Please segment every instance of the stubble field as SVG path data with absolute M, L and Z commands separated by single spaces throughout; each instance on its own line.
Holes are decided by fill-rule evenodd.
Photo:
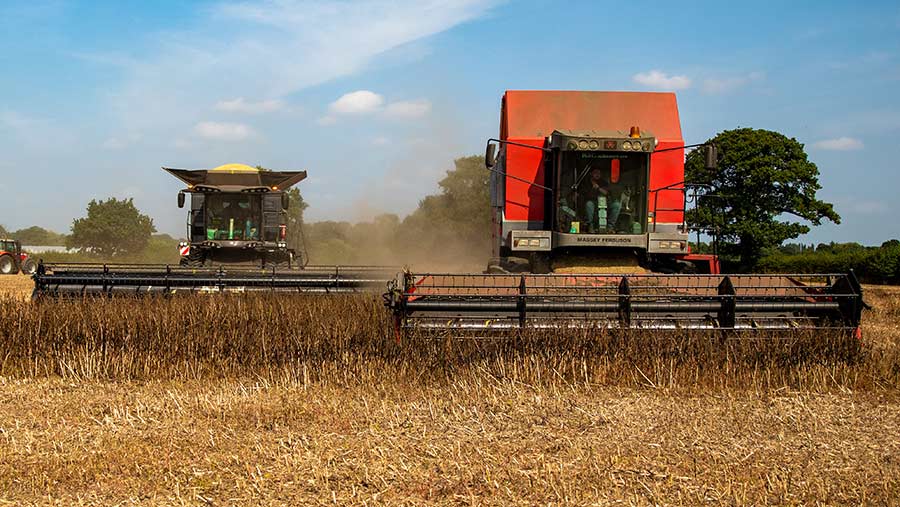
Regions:
M 464 505 L 555 504 L 893 504 L 900 491 L 900 291 L 869 286 L 862 348 L 829 337 L 803 336 L 780 342 L 721 341 L 703 336 L 530 335 L 503 342 L 457 342 L 445 339 L 394 342 L 376 297 L 328 299 L 218 298 L 47 303 L 35 304 L 6 298 L 0 304 L 0 504 L 156 504 L 220 505 L 243 504 L 460 504 Z M 11 287 L 27 277 L 0 277 L 7 293 L 27 294 L 31 286 Z

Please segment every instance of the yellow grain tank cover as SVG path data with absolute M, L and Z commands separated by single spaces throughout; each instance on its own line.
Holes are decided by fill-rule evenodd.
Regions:
M 244 164 L 232 163 L 222 165 L 210 170 L 210 172 L 225 172 L 233 174 L 236 173 L 258 173 L 259 169 Z
M 242 164 L 227 164 L 208 170 L 192 170 L 168 168 L 162 168 L 186 184 L 189 190 L 202 192 L 209 191 L 283 191 L 302 180 L 306 178 L 307 173 L 303 171 L 262 171 L 256 168 Z

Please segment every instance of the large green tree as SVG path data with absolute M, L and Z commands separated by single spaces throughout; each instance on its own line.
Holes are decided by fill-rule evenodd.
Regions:
M 287 191 L 289 198 L 289 206 L 286 211 L 287 221 L 287 240 L 290 247 L 296 251 L 300 252 L 309 247 L 304 244 L 303 230 L 304 218 L 303 219 L 304 212 L 309 206 L 303 198 L 300 191 L 296 186 Z
M 483 156 L 469 156 L 455 159 L 454 166 L 439 183 L 440 193 L 424 197 L 420 202 L 419 206 L 404 222 L 405 228 L 419 229 L 423 237 L 432 236 L 439 242 L 444 241 L 443 236 L 450 236 L 474 248 L 483 245 L 487 245 L 490 237 L 489 177 L 490 173 L 485 169 Z
M 716 171 L 705 169 L 704 150 L 696 150 L 688 154 L 686 161 L 686 181 L 710 185 L 705 198 L 701 198 L 701 206 L 689 214 L 690 222 L 704 229 L 717 231 L 722 242 L 721 252 L 739 257 L 744 268 L 757 264 L 766 248 L 778 246 L 784 241 L 808 232 L 811 228 L 806 224 L 820 225 L 824 219 L 840 224 L 840 218 L 831 204 L 818 199 L 815 194 L 821 187 L 818 181 L 819 172 L 815 164 L 809 161 L 801 142 L 773 131 L 743 128 L 721 132 L 709 141 L 718 147 L 719 165 Z
M 92 200 L 87 207 L 87 216 L 73 221 L 72 232 L 66 241 L 68 247 L 84 249 L 105 258 L 110 258 L 127 254 L 136 254 L 141 252 L 147 247 L 151 236 L 156 230 L 150 217 L 141 213 L 135 206 L 131 198 L 121 200 L 110 198 L 104 201 Z

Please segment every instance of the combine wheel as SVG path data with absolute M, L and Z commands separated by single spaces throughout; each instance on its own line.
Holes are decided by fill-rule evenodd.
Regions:
M 492 258 L 488 263 L 485 274 L 509 274 L 509 271 L 503 266 L 501 258 Z
M 546 274 L 551 272 L 551 261 L 549 253 L 539 252 L 533 252 L 530 257 L 531 272 L 537 274 Z
M 205 263 L 205 255 L 201 252 L 197 251 L 192 248 L 188 255 L 181 258 L 179 264 L 180 266 L 185 267 L 203 267 Z
M 490 259 L 485 272 L 489 274 L 503 274 L 528 273 L 532 271 L 531 262 L 527 259 L 516 257 L 502 257 Z
M 23 262 L 21 268 L 21 272 L 26 275 L 33 275 L 37 270 L 37 266 L 33 259 L 29 258 Z
M 270 269 L 274 267 L 277 271 L 287 270 L 291 268 L 293 264 L 291 260 L 291 256 L 287 255 L 283 256 L 280 255 L 270 259 L 267 259 L 262 267 Z
M 5 254 L 0 257 L 0 274 L 9 275 L 18 273 L 18 267 L 15 261 L 11 255 Z

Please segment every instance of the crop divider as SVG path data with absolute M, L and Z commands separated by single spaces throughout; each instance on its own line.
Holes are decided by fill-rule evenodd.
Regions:
M 109 274 L 109 270 L 108 265 L 104 263 L 102 270 L 102 292 L 108 296 L 111 296 L 111 292 L 109 289 L 109 284 L 108 280 Z
M 720 328 L 729 329 L 734 330 L 736 323 L 736 291 L 730 276 L 725 276 L 720 283 L 717 290 L 720 307 L 717 316 L 718 323 Z
M 225 278 L 226 274 L 224 269 L 221 265 L 216 272 L 217 284 L 217 288 L 219 292 L 224 292 L 226 287 Z
M 869 307 L 862 299 L 862 289 L 853 269 L 847 275 L 838 279 L 834 284 L 830 284 L 828 291 L 837 301 L 843 325 L 858 325 L 861 319 L 862 309 Z
M 631 293 L 630 285 L 627 276 L 623 276 L 618 286 L 618 307 L 619 319 L 626 327 L 630 327 L 632 318 Z
M 520 278 L 518 289 L 517 306 L 517 310 L 519 317 L 519 328 L 525 328 L 527 313 L 527 306 L 526 299 L 527 295 L 526 280 L 523 274 Z

